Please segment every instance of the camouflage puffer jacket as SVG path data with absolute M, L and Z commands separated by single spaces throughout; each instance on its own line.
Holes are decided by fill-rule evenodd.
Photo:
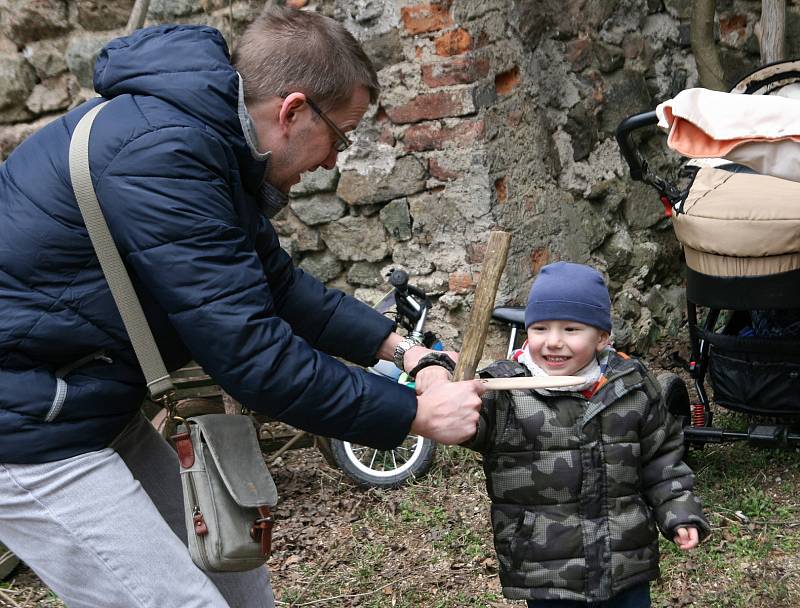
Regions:
M 559 599 L 595 602 L 606 600 L 626 589 L 658 577 L 658 527 L 670 541 L 679 525 L 695 525 L 703 539 L 710 531 L 697 498 L 692 494 L 693 474 L 682 458 L 682 429 L 665 408 L 656 379 L 638 362 L 608 349 L 600 357 L 605 380 L 589 399 L 576 392 L 514 390 L 485 393 L 477 435 L 466 446 L 482 453 L 488 492 L 492 501 L 491 516 L 504 596 L 513 599 Z M 503 377 L 529 375 L 524 365 L 504 360 L 484 369 L 481 376 Z

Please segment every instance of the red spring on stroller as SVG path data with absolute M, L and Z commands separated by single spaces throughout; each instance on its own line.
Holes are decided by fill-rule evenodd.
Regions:
M 692 426 L 697 428 L 698 427 L 705 427 L 705 406 L 701 403 L 695 403 L 691 405 L 692 409 Z

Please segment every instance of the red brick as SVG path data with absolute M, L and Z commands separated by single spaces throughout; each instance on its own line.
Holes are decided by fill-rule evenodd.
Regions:
M 442 181 L 450 181 L 459 177 L 459 173 L 447 169 L 441 166 L 436 159 L 431 158 L 429 161 L 429 174 L 435 179 Z
M 532 251 L 530 255 L 531 267 L 532 273 L 537 274 L 540 270 L 540 269 L 548 263 L 550 259 L 550 252 L 545 248 L 537 248 Z
M 435 39 L 436 54 L 443 56 L 450 56 L 462 54 L 471 49 L 472 45 L 472 38 L 467 31 L 459 28 L 459 29 L 448 31 Z
M 466 261 L 471 264 L 482 264 L 484 260 L 488 244 L 487 242 L 479 242 L 466 245 Z
M 484 132 L 484 123 L 482 119 L 464 120 L 452 127 L 443 126 L 437 123 L 424 123 L 413 125 L 407 129 L 403 137 L 403 142 L 406 149 L 415 152 L 435 150 L 440 150 L 445 148 L 466 145 L 480 140 Z
M 440 30 L 453 24 L 452 19 L 449 13 L 449 2 L 442 4 L 424 4 L 401 8 L 401 16 L 405 29 L 408 34 L 413 35 Z
M 460 84 L 469 84 L 487 76 L 490 68 L 489 60 L 485 58 L 472 58 L 464 57 L 442 62 L 426 64 L 422 66 L 422 78 L 424 83 L 431 88 Z
M 592 46 L 590 40 L 583 38 L 570 41 L 566 46 L 567 48 L 566 57 L 571 64 L 574 71 L 581 71 L 588 67 L 591 61 L 592 55 Z
M 472 113 L 474 108 L 470 89 L 460 89 L 453 91 L 443 91 L 418 96 L 408 103 L 401 106 L 385 108 L 389 117 L 395 124 L 403 124 L 448 117 L 454 117 Z
M 448 282 L 448 287 L 449 291 L 459 294 L 465 294 L 474 290 L 473 276 L 469 273 L 459 272 L 454 272 L 449 275 Z
M 307 0 L 286 0 L 285 6 L 289 8 L 293 8 L 298 9 L 305 7 L 307 3 Z
M 725 16 L 720 15 L 719 24 L 720 39 L 724 44 L 729 45 L 735 48 L 741 48 L 747 40 L 747 34 L 748 20 L 746 15 L 738 14 L 733 14 Z
M 510 94 L 519 82 L 520 78 L 519 68 L 516 66 L 507 71 L 499 74 L 495 77 L 495 88 L 499 96 L 500 95 L 506 95 Z
M 506 124 L 512 127 L 516 127 L 520 125 L 522 121 L 523 116 L 523 112 L 520 110 L 513 110 L 508 112 L 506 120 Z
M 396 143 L 396 138 L 389 127 L 384 127 L 381 132 L 378 142 L 394 147 Z
M 502 204 L 506 201 L 507 197 L 507 181 L 505 176 L 501 177 L 494 181 L 495 190 L 497 194 L 497 199 L 500 204 Z

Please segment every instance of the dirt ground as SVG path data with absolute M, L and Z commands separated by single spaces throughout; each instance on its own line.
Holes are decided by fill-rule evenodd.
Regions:
M 363 490 L 355 487 L 340 472 L 329 467 L 316 449 L 309 448 L 287 452 L 272 468 L 281 496 L 270 566 L 278 606 L 451 608 L 467 606 L 493 608 L 523 607 L 524 603 L 504 600 L 500 590 L 488 516 L 483 473 L 477 456 L 459 448 L 440 449 L 431 474 L 398 490 Z M 758 608 L 800 607 L 800 454 L 797 450 L 759 450 L 745 446 L 719 445 L 689 455 L 697 476 L 697 493 L 703 498 L 713 529 L 712 537 L 696 551 L 683 555 L 666 541 L 662 542 L 662 577 L 653 584 L 653 605 L 658 608 L 696 606 Z M 64 605 L 23 565 L 0 588 L 0 605 L 13 608 L 58 607 Z M 684 346 L 667 344 L 645 358 L 654 370 L 680 372 L 672 352 L 686 355 Z

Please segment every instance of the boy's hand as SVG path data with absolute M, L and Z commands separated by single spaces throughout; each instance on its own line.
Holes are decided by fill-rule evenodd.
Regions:
M 415 382 L 415 389 L 418 396 L 425 391 L 438 384 L 446 383 L 450 381 L 452 377 L 450 373 L 444 367 L 433 365 L 420 370 L 416 375 Z
M 696 547 L 699 542 L 699 537 L 698 530 L 693 526 L 684 526 L 676 528 L 676 533 L 673 539 L 681 550 L 690 550 Z

